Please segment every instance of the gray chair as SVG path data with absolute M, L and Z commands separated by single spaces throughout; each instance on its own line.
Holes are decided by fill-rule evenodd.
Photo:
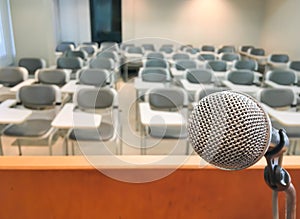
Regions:
M 132 43 L 122 43 L 121 45 L 121 49 L 122 51 L 126 51 L 126 49 L 130 47 L 134 47 L 136 45 Z
M 185 53 L 179 52 L 178 53 L 174 53 L 172 56 L 172 60 L 174 61 L 183 60 L 189 60 L 190 58 L 189 54 Z
M 286 54 L 272 54 L 268 56 L 267 65 L 269 70 L 278 69 L 287 69 L 289 60 L 289 56 Z
M 88 57 L 91 57 L 96 53 L 98 46 L 91 44 L 90 45 L 86 44 L 81 44 L 80 46 L 79 44 L 79 49 L 85 52 L 86 54 L 87 52 Z
M 186 75 L 185 76 L 186 80 L 190 83 L 199 84 L 211 84 L 213 81 L 213 72 L 211 70 L 207 69 L 190 69 L 186 71 Z
M 257 71 L 258 67 L 258 65 L 256 61 L 254 60 L 237 60 L 233 62 L 233 64 L 232 68 L 238 70 L 246 70 Z
M 211 69 L 215 72 L 226 72 L 227 70 L 227 63 L 225 61 L 219 60 L 210 60 L 206 62 L 208 63 L 207 64 L 206 68 Z
M 1 67 L 0 70 L 0 84 L 1 84 L 5 87 L 12 87 L 24 81 L 28 78 L 28 72 L 25 68 L 21 67 Z
M 289 61 L 288 65 L 288 69 L 291 70 L 292 70 L 296 73 L 298 81 L 297 80 L 297 85 L 300 86 L 300 61 Z
M 98 50 L 103 51 L 112 51 L 119 52 L 120 49 L 118 44 L 117 42 L 107 41 L 103 41 L 105 42 L 101 42 L 100 47 L 100 49 Z
M 82 59 L 77 57 L 59 57 L 57 60 L 57 68 L 60 69 L 69 69 L 74 73 L 80 69 L 84 67 L 84 63 Z
M 60 87 L 66 84 L 70 79 L 70 73 L 68 70 L 62 69 L 42 69 L 37 71 L 35 77 L 37 82 L 43 84 L 45 84 L 56 85 Z
M 100 146 L 104 148 L 106 146 L 104 143 L 111 142 L 117 142 L 113 145 L 116 145 L 116 154 L 122 154 L 122 129 L 120 119 L 118 104 L 118 97 L 117 93 L 114 89 L 108 88 L 81 88 L 74 96 L 73 101 L 76 107 L 77 111 L 82 111 L 92 113 L 100 113 L 102 116 L 101 123 L 99 127 L 92 129 L 72 129 L 68 132 L 67 143 L 67 148 L 70 141 L 72 145 L 72 152 L 74 156 L 74 143 L 77 142 L 81 147 L 81 151 L 86 154 L 85 147 L 81 142 L 103 142 L 104 145 L 97 144 L 97 148 Z
M 171 54 L 175 51 L 174 50 L 173 46 L 169 46 L 171 47 L 162 47 L 159 49 L 159 53 L 160 52 L 167 54 Z
M 147 52 L 152 51 L 152 52 L 156 51 L 154 44 L 142 44 L 142 49 L 143 47 L 144 51 L 149 51 Z
M 147 149 L 147 138 L 164 139 L 182 139 L 186 141 L 186 153 L 189 154 L 189 147 L 187 139 L 187 120 L 188 108 L 187 110 L 188 102 L 188 95 L 183 89 L 174 87 L 175 88 L 155 88 L 148 90 L 145 96 L 146 103 L 140 103 L 140 106 L 149 106 L 148 110 L 150 110 L 152 117 L 150 124 L 146 125 L 141 129 L 142 133 L 141 146 L 141 153 L 146 155 Z M 173 114 L 178 116 L 181 118 L 181 122 L 175 125 L 168 124 L 168 120 L 164 120 L 164 112 L 168 112 L 168 115 Z M 156 119 L 163 120 L 162 124 L 157 124 Z M 144 111 L 141 111 L 141 113 L 148 113 Z
M 72 58 L 76 58 L 76 57 L 80 58 L 85 61 L 86 61 L 88 57 L 88 53 L 86 51 L 82 50 L 67 50 L 69 51 L 65 51 L 63 55 L 65 57 Z
M 197 60 L 202 61 L 212 61 L 217 60 L 217 55 L 211 52 L 199 52 L 201 53 L 197 56 Z
M 220 60 L 222 60 L 228 62 L 232 62 L 238 60 L 242 59 L 241 58 L 239 54 L 235 53 L 231 53 L 225 52 L 226 53 L 221 53 L 220 56 Z
M 114 51 L 100 51 L 102 52 L 98 52 L 96 56 L 97 56 L 97 58 L 111 59 L 116 63 L 118 63 L 120 60 L 120 58 L 118 54 Z
M 146 54 L 146 59 L 159 59 L 164 60 L 165 58 L 163 53 L 161 52 L 148 52 L 150 53 Z
M 274 70 L 267 72 L 266 75 L 265 83 L 268 85 L 273 86 L 279 85 L 290 86 L 295 85 L 296 82 L 297 84 L 297 77 L 295 72 L 290 70 Z M 270 82 L 272 83 L 269 83 Z
M 74 50 L 76 48 L 76 44 L 73 42 L 69 42 L 65 41 L 60 43 L 56 46 L 55 50 L 56 52 L 63 53 L 68 50 Z
M 199 53 L 200 51 L 200 49 L 198 48 L 188 47 L 183 50 L 183 51 L 191 55 L 195 55 Z
M 261 48 L 250 48 L 248 51 L 249 54 L 255 56 L 265 56 L 265 50 Z
M 294 92 L 290 89 L 278 88 L 267 88 L 259 92 L 257 97 L 259 101 L 263 103 L 276 110 L 288 110 L 288 111 L 292 110 L 292 106 L 295 102 L 296 97 L 295 96 Z M 287 153 L 290 154 L 295 154 L 295 152 L 297 144 L 297 140 L 299 140 L 300 136 L 300 126 L 287 126 L 283 124 L 280 123 L 276 120 L 271 117 L 272 126 L 277 129 L 284 129 L 286 132 L 290 140 L 290 146 Z
M 15 92 L 14 92 L 10 90 L 11 88 L 28 79 L 28 70 L 22 67 L 3 67 L 1 68 L 0 69 L 0 84 L 4 87 L 1 87 L 0 92 L 0 102 L 4 101 L 8 99 L 15 99 Z
M 100 69 L 105 69 L 111 71 L 113 71 L 115 68 L 115 61 L 114 63 L 113 59 L 107 58 L 98 57 L 96 58 L 91 59 L 89 63 L 89 67 L 95 69 L 95 68 Z
M 148 68 L 144 68 L 139 71 L 138 77 L 139 77 L 143 80 L 141 81 L 152 82 L 160 82 L 158 83 L 170 82 L 171 80 L 171 76 L 169 70 L 165 68 L 150 67 Z
M 44 59 L 40 58 L 24 58 L 26 57 L 19 59 L 18 65 L 19 67 L 23 67 L 27 69 L 29 76 L 31 75 L 33 76 L 35 74 L 36 70 L 46 68 L 46 61 Z
M 235 53 L 235 48 L 230 46 L 227 46 L 220 48 L 217 50 L 217 54 L 226 53 Z
M 146 68 L 152 67 L 159 68 L 169 68 L 169 64 L 166 60 L 162 59 L 148 59 L 143 62 L 143 67 Z
M 113 81 L 111 74 L 108 70 L 104 69 L 84 69 L 80 71 L 79 71 L 77 76 L 78 84 L 89 85 L 97 87 L 103 87 L 108 85 L 112 86 L 111 82 Z
M 134 70 L 135 71 L 139 70 L 140 66 L 141 68 L 143 63 L 144 50 L 142 47 L 136 46 L 129 46 L 131 47 L 127 47 L 124 54 L 125 57 L 124 62 L 124 80 L 127 81 L 128 79 L 128 74 L 130 70 Z
M 52 156 L 52 143 L 53 137 L 57 130 L 51 126 L 51 123 L 54 115 L 53 111 L 56 112 L 56 104 L 60 96 L 58 87 L 51 85 L 42 85 L 37 85 L 24 86 L 17 92 L 17 97 L 23 107 L 31 109 L 33 112 L 32 116 L 24 122 L 20 124 L 11 124 L 5 127 L 2 133 L 3 136 L 15 137 L 17 142 L 19 151 L 19 155 L 22 155 L 21 144 L 21 140 L 37 140 L 48 139 L 49 152 Z M 49 113 L 50 110 L 53 113 Z M 46 114 L 41 114 L 43 112 Z
M 256 48 L 254 46 L 250 45 L 244 45 L 239 47 L 239 51 L 242 55 L 246 55 L 248 53 L 249 49 Z
M 228 72 L 227 73 L 226 77 L 228 81 L 232 82 L 233 84 L 244 85 L 253 85 L 254 83 L 255 76 L 253 71 L 247 70 L 232 70 Z
M 175 62 L 175 68 L 180 71 L 183 71 L 187 69 L 196 69 L 197 67 L 197 62 L 193 60 L 179 60 Z
M 215 52 L 215 46 L 211 45 L 204 45 L 201 47 L 201 51 L 206 52 Z

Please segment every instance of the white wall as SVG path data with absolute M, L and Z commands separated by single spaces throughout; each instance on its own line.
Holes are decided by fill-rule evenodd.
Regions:
M 54 49 L 56 44 L 55 29 L 55 24 L 54 20 L 53 15 L 54 8 L 53 1 L 45 0 L 11 0 L 11 11 L 15 43 L 16 51 L 16 62 L 22 57 L 40 57 L 46 59 L 49 63 L 53 63 L 55 58 L 54 53 Z
M 300 33 L 300 27 L 299 23 L 300 19 L 300 15 L 299 11 L 300 7 L 300 0 L 267 0 L 267 5 L 265 15 L 265 19 L 264 26 L 262 30 L 262 38 L 261 40 L 263 48 L 270 52 L 279 53 L 288 53 L 291 59 L 300 60 L 300 45 L 299 41 Z
M 259 46 L 260 44 L 261 31 L 263 23 L 265 7 L 265 1 L 257 0 L 246 1 L 246 0 L 151 0 L 123 0 L 123 15 L 122 22 L 123 28 L 123 37 L 124 41 L 138 38 L 151 37 L 156 37 L 168 39 L 176 41 L 181 44 L 191 44 L 198 46 L 201 44 L 213 44 L 217 45 L 224 44 L 233 44 L 238 45 L 251 44 Z

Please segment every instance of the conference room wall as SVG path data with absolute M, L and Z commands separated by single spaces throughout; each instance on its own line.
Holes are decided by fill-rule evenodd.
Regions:
M 47 0 L 11 0 L 11 9 L 12 23 L 15 43 L 16 53 L 16 64 L 20 57 L 40 57 L 46 59 L 49 64 L 53 64 L 55 61 L 54 49 L 56 45 L 56 25 L 54 17 L 55 13 L 55 6 L 54 4 L 55 0 L 51 1 Z
M 262 36 L 261 45 L 268 51 L 276 52 L 281 53 L 285 52 L 289 54 L 291 59 L 298 60 L 300 59 L 300 45 L 299 41 L 300 31 L 299 25 L 300 13 L 299 15 L 300 1 L 298 0 L 284 0 L 286 1 L 278 0 L 266 0 L 267 5 L 266 6 L 264 27 L 262 31 Z
M 137 38 L 152 37 L 158 37 L 171 39 L 183 44 L 192 44 L 196 46 L 203 44 L 212 44 L 216 45 L 225 44 L 233 44 L 238 45 L 247 44 L 260 45 L 261 32 L 264 18 L 265 5 L 265 1 L 257 0 L 248 1 L 242 0 L 148 0 L 125 0 L 123 3 L 123 39 L 128 40 Z

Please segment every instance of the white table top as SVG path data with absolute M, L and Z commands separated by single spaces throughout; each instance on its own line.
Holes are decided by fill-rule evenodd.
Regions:
M 177 78 L 182 78 L 184 76 L 185 72 L 185 70 L 179 70 L 174 67 L 173 66 L 170 70 L 172 75 Z
M 36 82 L 36 80 L 34 79 L 28 79 L 24 81 L 11 88 L 10 91 L 15 92 L 17 92 L 21 87 L 25 86 L 30 85 Z
M 83 88 L 93 88 L 93 86 L 88 85 L 76 84 L 79 82 L 76 80 L 72 80 L 70 81 L 61 88 L 61 92 L 64 93 L 72 94 L 76 92 L 76 90 Z
M 178 126 L 186 123 L 186 120 L 180 113 L 176 112 L 166 112 L 151 110 L 149 103 L 144 102 L 139 104 L 140 115 L 141 123 L 146 126 L 151 125 L 155 125 L 159 126 L 166 125 L 171 125 Z
M 24 122 L 32 113 L 32 111 L 30 110 L 23 109 L 19 109 L 4 107 L 0 107 L 0 124 L 8 124 L 12 123 L 16 124 Z
M 189 92 L 195 92 L 199 90 L 200 89 L 213 88 L 214 86 L 214 84 L 207 84 L 191 83 L 186 80 L 186 79 L 182 79 L 180 80 L 184 89 Z
M 270 107 L 265 104 L 261 103 L 262 106 L 266 111 L 269 115 L 275 119 L 280 123 L 287 126 L 300 126 L 300 112 L 285 111 L 281 111 L 274 109 Z
M 91 113 L 83 112 L 74 112 L 74 104 L 70 103 L 67 103 L 56 116 L 52 122 L 51 125 L 54 127 L 63 129 L 76 128 L 94 128 L 99 127 L 102 118 L 101 115 Z
M 289 89 L 293 90 L 294 93 L 299 94 L 300 94 L 300 87 L 298 86 L 285 85 L 281 85 L 269 80 L 265 80 L 265 84 L 266 84 L 274 88 L 280 88 Z
M 254 95 L 259 91 L 263 89 L 260 87 L 258 87 L 254 85 L 239 85 L 231 83 L 230 81 L 225 80 L 221 82 L 227 87 L 233 90 L 245 93 L 252 95 Z
M 134 86 L 136 90 L 141 91 L 145 91 L 151 88 L 164 88 L 165 86 L 165 84 L 164 83 L 152 82 L 146 82 L 144 81 L 140 78 L 136 77 L 135 79 L 134 77 Z

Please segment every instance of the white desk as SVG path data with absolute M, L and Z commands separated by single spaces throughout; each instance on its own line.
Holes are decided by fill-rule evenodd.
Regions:
M 281 85 L 273 82 L 274 81 L 267 80 L 266 79 L 264 83 L 269 86 L 275 88 L 291 89 L 296 94 L 300 94 L 300 86 L 285 85 Z
M 182 79 L 186 71 L 184 70 L 179 70 L 174 67 L 173 67 L 170 69 L 171 73 L 175 79 Z
M 21 87 L 34 84 L 36 81 L 35 79 L 28 79 L 24 81 L 11 88 L 10 91 L 15 92 L 17 92 Z
M 258 91 L 262 90 L 262 88 L 254 85 L 243 85 L 233 84 L 232 82 L 225 80 L 221 82 L 224 83 L 222 84 L 229 88 L 235 91 L 242 92 L 248 94 L 252 96 L 255 96 Z
M 12 103 L 12 101 L 10 102 L 4 102 L 1 104 L 0 111 L 0 124 L 18 124 L 23 122 L 32 114 L 32 110 L 20 109 L 8 108 L 9 104 L 5 104 L 8 103 Z M 0 142 L 0 155 L 3 155 L 3 151 L 1 141 Z M 1 130 L 0 133 L 1 135 Z
M 98 128 L 101 122 L 101 115 L 90 113 L 82 112 L 78 112 L 74 111 L 74 104 L 70 103 L 67 103 L 56 116 L 52 122 L 51 125 L 54 127 L 62 129 L 79 128 L 83 128 L 81 129 L 88 128 Z
M 285 111 L 281 111 L 274 109 L 270 107 L 265 104 L 261 103 L 261 104 L 263 108 L 269 115 L 275 119 L 280 123 L 287 126 L 300 126 L 300 112 Z
M 203 84 L 195 83 L 191 83 L 185 79 L 181 79 L 180 81 L 182 85 L 185 90 L 191 93 L 193 93 L 199 90 L 200 89 L 213 88 L 214 86 L 213 82 L 212 84 Z
M 76 84 L 79 82 L 76 80 L 72 80 L 70 81 L 61 88 L 61 92 L 63 93 L 72 94 L 76 92 L 76 90 L 78 90 L 82 88 L 92 88 L 95 86 L 88 85 Z

